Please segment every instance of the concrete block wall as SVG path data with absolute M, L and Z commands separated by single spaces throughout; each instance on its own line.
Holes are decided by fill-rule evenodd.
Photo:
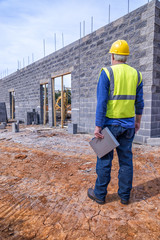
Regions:
M 144 85 L 144 91 L 145 107 L 141 125 L 141 129 L 135 137 L 135 142 L 146 142 L 146 139 L 151 136 L 151 118 L 152 114 L 151 110 L 152 100 L 152 90 L 153 68 L 153 57 L 154 59 L 153 50 L 154 52 L 153 43 L 154 36 L 155 6 L 158 1 L 153 1 L 143 6 L 115 21 L 105 26 L 82 39 L 80 43 L 80 67 L 77 66 L 76 73 L 77 74 L 73 79 L 73 84 L 77 84 L 74 80 L 78 78 L 79 84 L 79 88 L 75 89 L 73 98 L 76 99 L 75 106 L 75 121 L 78 122 L 79 130 L 82 132 L 86 131 L 90 132 L 94 130 L 95 118 L 94 114 L 96 109 L 96 89 L 99 72 L 102 67 L 110 65 L 110 57 L 108 52 L 112 43 L 118 39 L 124 39 L 129 42 L 131 54 L 128 59 L 128 64 L 129 64 L 142 72 Z
M 9 102 L 9 89 L 15 90 L 15 109 L 16 119 L 25 121 L 27 112 L 34 109 L 40 113 L 40 84 L 48 82 L 49 112 L 49 124 L 53 125 L 52 87 L 51 78 L 68 72 L 71 72 L 72 102 L 72 122 L 78 124 L 78 131 L 93 133 L 95 124 L 96 98 L 96 90 L 99 72 L 101 68 L 110 65 L 110 57 L 108 52 L 112 43 L 118 39 L 124 39 L 128 41 L 131 53 L 128 59 L 128 63 L 142 72 L 144 85 L 144 93 L 145 107 L 142 122 L 141 129 L 135 138 L 136 142 L 145 143 L 147 138 L 158 136 L 160 127 L 158 122 L 160 117 L 159 104 L 160 100 L 158 92 L 160 88 L 160 72 L 159 68 L 160 60 L 159 56 L 160 48 L 159 36 L 160 32 L 160 23 L 159 2 L 154 0 L 111 23 L 86 36 L 56 52 L 12 74 L 7 77 L 0 80 L 0 102 L 5 102 L 9 114 L 10 109 Z
M 155 31 L 154 38 L 153 46 L 154 48 L 154 52 L 153 69 L 152 96 L 151 115 L 151 136 L 149 137 L 160 137 L 160 2 L 157 1 L 155 10 L 155 14 L 154 33 Z

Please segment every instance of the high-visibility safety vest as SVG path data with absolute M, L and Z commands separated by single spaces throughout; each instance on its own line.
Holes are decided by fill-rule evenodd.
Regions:
M 111 118 L 130 118 L 135 116 L 135 106 L 136 94 L 136 90 L 138 86 L 142 81 L 142 74 L 138 71 L 130 66 L 126 64 L 117 64 L 107 68 L 102 68 L 101 71 L 103 70 L 106 72 L 107 76 L 110 81 L 110 85 L 109 96 L 108 100 L 107 107 L 106 117 Z

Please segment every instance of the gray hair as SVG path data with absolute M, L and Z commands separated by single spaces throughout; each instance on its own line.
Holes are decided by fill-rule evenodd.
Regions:
M 122 55 L 114 54 L 114 59 L 117 61 L 126 62 L 127 60 L 127 56 L 126 55 Z

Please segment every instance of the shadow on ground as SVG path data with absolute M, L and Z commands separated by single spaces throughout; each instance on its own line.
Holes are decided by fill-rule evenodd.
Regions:
M 152 180 L 146 182 L 133 187 L 131 194 L 130 203 L 139 202 L 143 200 L 146 200 L 159 194 L 160 194 L 160 178 L 156 178 Z M 117 193 L 112 193 L 114 194 L 108 194 L 106 197 L 106 203 L 117 201 L 119 200 L 119 197 Z

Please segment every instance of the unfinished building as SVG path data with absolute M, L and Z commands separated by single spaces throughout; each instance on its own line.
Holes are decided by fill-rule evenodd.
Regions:
M 140 130 L 135 138 L 135 142 L 144 143 L 159 143 L 160 138 L 160 56 L 160 1 L 154 0 L 111 23 L 59 50 L 47 56 L 42 59 L 31 64 L 0 80 L 0 102 L 5 102 L 6 104 L 8 118 L 19 120 L 27 123 L 27 113 L 36 113 L 37 123 L 44 124 L 54 125 L 56 120 L 55 115 L 55 95 L 56 91 L 55 86 L 55 81 L 59 82 L 62 97 L 66 90 L 63 86 L 66 75 L 71 77 L 71 122 L 78 124 L 78 132 L 84 132 L 93 133 L 95 122 L 96 98 L 96 89 L 99 72 L 102 67 L 110 65 L 110 57 L 108 53 L 111 44 L 118 39 L 125 39 L 129 44 L 131 53 L 128 59 L 128 63 L 142 72 L 144 87 L 144 95 L 145 107 Z M 64 105 L 64 99 L 61 97 L 61 105 Z M 64 114 L 61 114 L 62 121 L 65 117 Z

